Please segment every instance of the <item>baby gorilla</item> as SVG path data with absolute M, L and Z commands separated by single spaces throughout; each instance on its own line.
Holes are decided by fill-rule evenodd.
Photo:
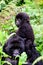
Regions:
M 18 13 L 15 18 L 15 23 L 17 26 L 18 28 L 19 26 L 18 32 L 17 30 L 16 34 L 23 38 L 26 38 L 27 41 L 28 39 L 32 41 L 33 44 L 34 40 L 34 37 L 33 30 L 30 24 L 29 17 L 26 13 Z

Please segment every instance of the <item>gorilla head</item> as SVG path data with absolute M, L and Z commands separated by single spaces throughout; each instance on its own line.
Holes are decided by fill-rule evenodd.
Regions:
M 15 19 L 15 23 L 17 26 L 17 27 L 21 26 L 24 22 L 28 22 L 29 20 L 29 16 L 25 13 L 18 13 Z
M 24 39 L 23 39 L 17 35 L 12 35 L 7 41 L 3 47 L 3 51 L 9 55 L 11 56 L 15 56 L 14 57 L 22 53 L 25 49 L 24 43 Z

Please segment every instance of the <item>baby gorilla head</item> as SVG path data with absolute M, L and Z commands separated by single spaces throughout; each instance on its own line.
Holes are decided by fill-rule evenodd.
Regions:
M 12 35 L 7 41 L 3 47 L 3 51 L 9 55 L 14 57 L 20 54 L 24 51 L 25 48 L 24 43 L 24 39 L 23 39 L 17 35 Z
M 17 26 L 17 27 L 21 26 L 24 22 L 28 22 L 29 20 L 29 16 L 25 13 L 18 13 L 15 19 L 15 23 Z

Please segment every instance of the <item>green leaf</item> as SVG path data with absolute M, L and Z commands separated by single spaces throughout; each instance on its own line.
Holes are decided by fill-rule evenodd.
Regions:
M 26 64 L 25 63 L 27 59 L 27 56 L 25 52 L 23 52 L 19 58 L 19 62 L 18 65 Z

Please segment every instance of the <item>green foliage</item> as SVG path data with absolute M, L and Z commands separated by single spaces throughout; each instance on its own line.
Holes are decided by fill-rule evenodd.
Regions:
M 15 2 L 16 6 L 22 6 L 20 5 L 25 4 L 24 0 L 16 0 L 16 4 Z
M 27 59 L 27 56 L 25 52 L 23 52 L 19 58 L 19 60 L 18 65 L 26 64 L 25 63 Z
M 1 0 L 0 3 L 0 12 L 3 8 L 3 7 L 7 6 L 6 5 L 4 0 Z
M 11 0 L 4 0 L 7 5 L 10 1 L 13 1 Z
M 20 65 L 25 64 L 27 59 L 27 55 L 24 51 L 21 55 L 16 57 L 16 58 L 19 57 L 19 60 L 18 65 Z
M 7 32 L 3 31 L 0 31 L 0 41 L 2 44 L 3 45 L 5 41 L 8 36 Z
M 6 5 L 7 4 L 11 1 L 13 0 L 1 0 L 0 3 L 0 12 L 3 10 Z
M 35 37 L 35 42 L 37 46 L 36 48 L 41 54 L 42 55 L 43 55 L 42 51 L 43 53 L 43 24 L 40 25 L 37 25 L 33 26 L 35 25 L 32 26 L 34 31 Z
M 0 65 L 4 65 L 2 64 L 6 63 L 10 65 L 12 64 L 7 61 L 2 61 L 2 57 L 8 57 L 8 55 L 4 53 L 2 48 L 4 47 L 2 46 L 0 46 Z

